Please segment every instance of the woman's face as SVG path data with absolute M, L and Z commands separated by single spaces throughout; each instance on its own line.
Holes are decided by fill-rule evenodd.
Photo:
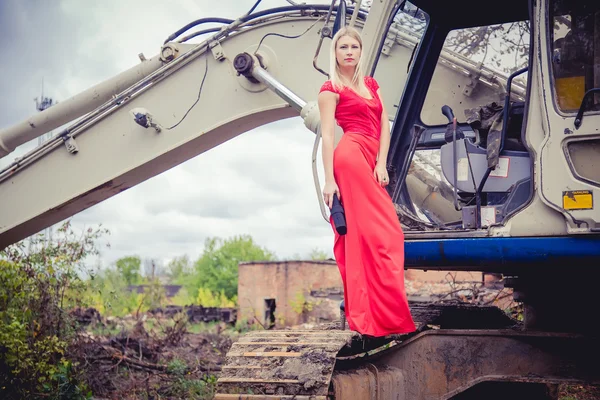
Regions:
M 341 68 L 348 67 L 354 68 L 358 63 L 360 59 L 361 54 L 360 43 L 355 39 L 349 36 L 343 36 L 339 38 L 336 47 L 336 56 L 338 64 Z

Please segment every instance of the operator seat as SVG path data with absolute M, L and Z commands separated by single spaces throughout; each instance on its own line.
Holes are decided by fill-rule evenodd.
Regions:
M 486 195 L 494 193 L 500 196 L 491 196 L 506 202 L 508 193 L 514 190 L 518 184 L 528 181 L 531 177 L 531 162 L 529 154 L 521 139 L 521 134 L 525 104 L 521 102 L 514 102 L 509 109 L 509 115 L 503 149 L 499 155 L 498 165 L 490 174 L 481 192 Z M 464 203 L 471 203 L 488 167 L 487 129 L 481 129 L 481 121 L 470 125 L 475 129 L 479 129 L 481 140 L 479 144 L 475 144 L 471 138 L 461 138 L 456 140 L 457 179 L 456 184 L 457 193 Z M 454 154 L 453 143 L 450 141 L 441 147 L 441 162 L 442 172 L 446 180 L 454 187 Z

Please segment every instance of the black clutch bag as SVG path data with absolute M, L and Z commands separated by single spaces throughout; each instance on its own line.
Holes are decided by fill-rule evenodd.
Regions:
M 336 231 L 341 235 L 345 235 L 347 233 L 347 229 L 345 215 L 343 207 L 340 202 L 338 198 L 337 194 L 334 194 L 333 200 L 333 204 L 331 210 L 331 214 Z

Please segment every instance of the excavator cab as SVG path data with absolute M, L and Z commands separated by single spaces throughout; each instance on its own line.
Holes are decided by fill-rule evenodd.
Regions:
M 499 14 L 485 16 L 476 20 L 464 17 L 450 6 L 432 6 L 431 2 L 415 0 L 407 3 L 398 12 L 388 32 L 403 37 L 405 42 L 412 39 L 414 47 L 408 65 L 396 65 L 398 70 L 404 69 L 408 73 L 399 80 L 396 109 L 389 163 L 395 185 L 390 191 L 405 226 L 414 231 L 449 230 L 478 231 L 500 223 L 529 201 L 532 194 L 532 160 L 523 135 L 524 118 L 526 114 L 530 37 L 530 10 L 525 2 L 513 2 Z M 385 46 L 373 73 L 375 77 L 388 75 L 402 50 L 394 48 L 389 49 Z M 514 40 L 515 45 L 507 46 L 500 41 L 503 34 Z M 498 46 L 508 55 L 498 57 Z M 440 23 L 439 31 L 431 28 Z
M 586 1 L 548 0 L 537 9 L 524 1 L 510 1 L 495 13 L 483 13 L 474 19 L 469 12 L 462 15 L 450 4 L 444 5 L 425 0 L 414 0 L 405 4 L 389 30 L 389 35 L 410 27 L 414 45 L 409 65 L 397 65 L 398 70 L 405 69 L 408 74 L 400 73 L 389 161 L 393 185 L 389 190 L 402 220 L 409 231 L 420 232 L 443 231 L 467 231 L 476 236 L 493 228 L 504 229 L 510 219 L 529 205 L 536 195 L 534 179 L 536 158 L 541 150 L 531 144 L 552 136 L 554 144 L 545 146 L 567 146 L 564 150 L 553 149 L 548 162 L 556 165 L 567 153 L 566 167 L 575 177 L 563 177 L 562 189 L 541 187 L 553 194 L 542 195 L 552 207 L 563 212 L 570 232 L 585 226 L 590 233 L 600 218 L 592 216 L 592 187 L 580 183 L 600 182 L 600 175 L 585 162 L 599 157 L 597 139 L 575 137 L 584 115 L 595 115 L 600 109 L 600 5 Z M 541 118 L 536 125 L 531 124 L 532 115 L 539 112 L 531 106 L 548 108 L 548 115 L 571 116 L 570 125 L 555 133 Z M 383 78 L 390 73 L 394 50 L 385 47 L 374 70 L 374 76 Z M 547 53 L 534 53 L 535 30 L 541 30 L 547 41 Z M 585 195 L 584 205 L 568 206 L 577 195 Z M 571 206 L 577 212 L 586 210 L 586 223 L 574 216 Z M 547 10 L 547 19 L 534 19 L 536 11 Z M 465 1 L 463 9 L 478 8 L 475 2 Z M 536 73 L 536 66 L 550 72 Z M 585 190 L 570 193 L 574 186 Z

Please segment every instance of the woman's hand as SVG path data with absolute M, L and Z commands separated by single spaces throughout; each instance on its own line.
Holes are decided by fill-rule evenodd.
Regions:
M 339 200 L 341 200 L 341 197 L 338 185 L 335 181 L 330 181 L 332 182 L 326 182 L 323 191 L 324 202 L 328 205 L 329 209 L 331 209 L 333 204 L 333 200 L 334 194 L 337 194 Z
M 389 184 L 389 178 L 386 166 L 382 163 L 377 163 L 374 170 L 374 177 L 383 188 Z

